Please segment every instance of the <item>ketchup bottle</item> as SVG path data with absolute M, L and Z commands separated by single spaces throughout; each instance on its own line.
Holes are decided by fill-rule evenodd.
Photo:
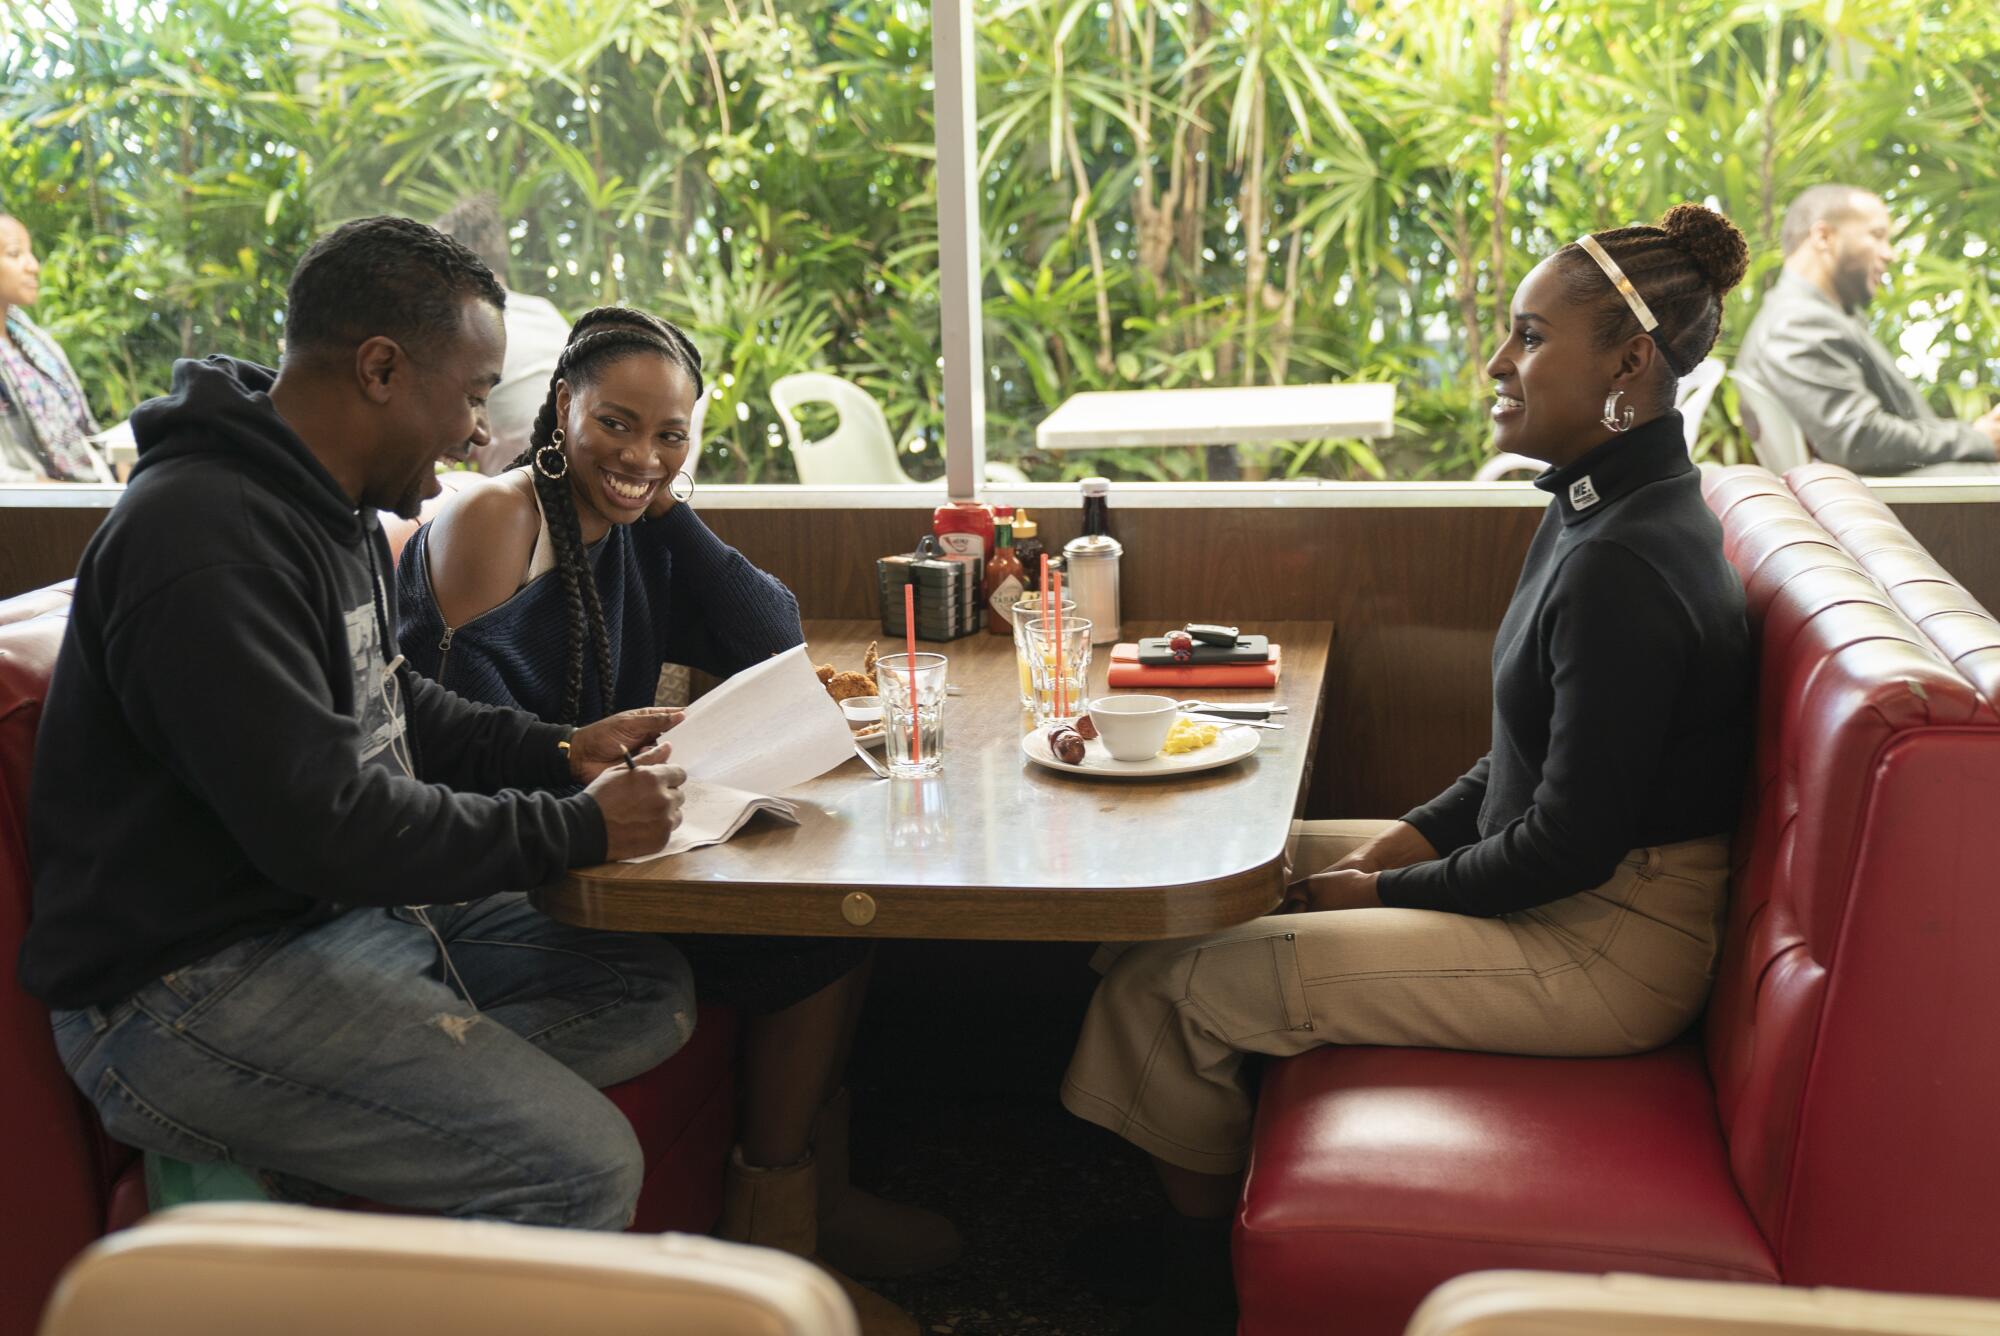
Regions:
M 973 500 L 953 500 L 936 508 L 933 518 L 933 530 L 946 552 L 957 556 L 975 556 L 985 560 L 992 556 L 995 537 L 995 520 L 993 507 L 985 502 Z

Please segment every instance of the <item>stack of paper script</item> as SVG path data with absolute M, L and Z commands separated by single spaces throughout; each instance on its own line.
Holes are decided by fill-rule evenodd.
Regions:
M 815 675 L 804 646 L 798 646 L 730 678 L 690 706 L 682 723 L 665 736 L 672 745 L 671 762 L 687 771 L 682 821 L 665 848 L 646 857 L 674 854 L 727 841 L 759 810 L 795 824 L 798 818 L 794 805 L 777 796 L 821 775 L 855 755 L 852 734 L 841 713 Z

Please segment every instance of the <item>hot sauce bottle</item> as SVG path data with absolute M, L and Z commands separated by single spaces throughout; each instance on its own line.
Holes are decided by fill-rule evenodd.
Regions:
M 1014 514 L 1013 534 L 1015 554 L 1022 568 L 1024 585 L 1035 589 L 1039 580 L 1040 560 L 1046 550 L 1038 534 L 1038 525 L 1025 507 L 1016 507 Z
M 996 546 L 992 559 L 987 563 L 982 590 L 987 607 L 987 631 L 995 635 L 1011 635 L 1013 630 L 1012 608 L 1020 598 L 1025 584 L 1023 568 L 1014 548 L 1012 533 L 1013 511 L 1007 507 L 998 507 L 995 512 Z

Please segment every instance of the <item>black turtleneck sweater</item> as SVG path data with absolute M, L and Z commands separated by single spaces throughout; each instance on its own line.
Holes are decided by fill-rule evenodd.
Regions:
M 1530 908 L 1601 885 L 1630 850 L 1725 833 L 1735 824 L 1752 739 L 1753 659 L 1739 578 L 1723 556 L 1720 525 L 1701 497 L 1698 472 L 1687 456 L 1680 415 L 1671 413 L 1620 435 L 1535 482 L 1554 497 L 1529 551 L 1493 651 L 1494 710 L 1491 751 L 1441 796 L 1405 816 L 1439 851 L 1440 859 L 1381 874 L 1378 894 L 1385 905 L 1489 916 Z

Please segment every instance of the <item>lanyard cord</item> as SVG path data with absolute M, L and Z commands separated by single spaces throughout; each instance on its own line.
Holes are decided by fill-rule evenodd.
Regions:
M 423 905 L 406 906 L 436 943 L 444 974 L 477 1016 L 479 1008 L 456 968 L 444 939 Z M 391 638 L 386 609 L 386 597 L 371 534 L 367 539 L 374 612 L 383 655 L 387 656 Z M 388 661 L 377 684 L 378 695 L 392 726 L 397 723 L 399 698 L 398 669 L 406 662 L 400 653 Z M 413 757 L 406 727 L 392 730 L 389 746 L 392 755 L 407 777 L 415 779 Z

